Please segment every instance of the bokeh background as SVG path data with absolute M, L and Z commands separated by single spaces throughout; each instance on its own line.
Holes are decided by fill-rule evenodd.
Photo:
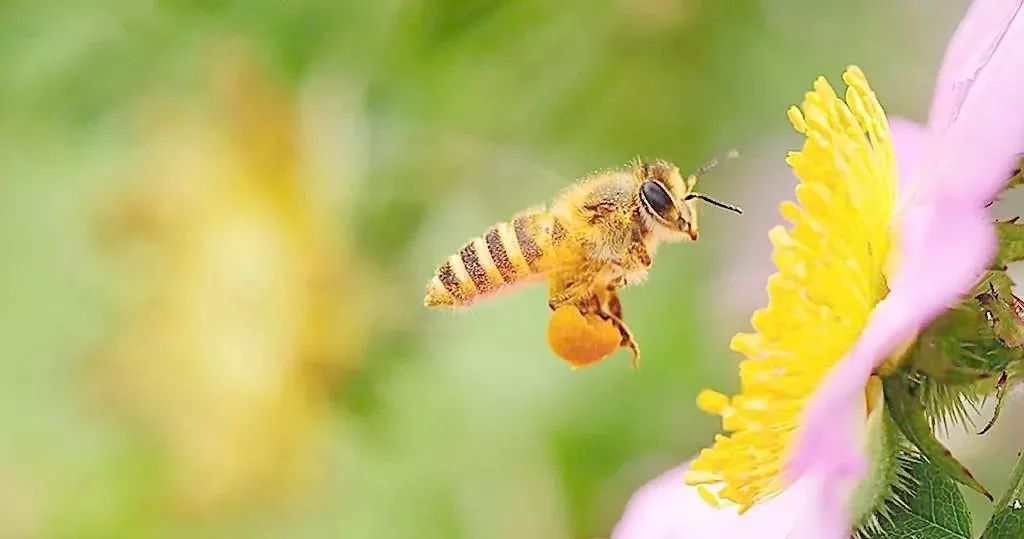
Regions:
M 890 113 L 923 120 L 943 48 L 966 2 L 767 0 L 288 1 L 5 1 L 0 8 L 0 537 L 606 538 L 632 490 L 707 444 L 719 426 L 692 404 L 700 388 L 736 389 L 736 359 L 727 342 L 764 300 L 763 282 L 771 271 L 767 233 L 793 184 L 782 157 L 800 142 L 784 116 L 819 73 L 837 79 L 849 62 L 863 66 Z M 700 243 L 662 249 L 647 285 L 624 292 L 625 312 L 645 352 L 641 370 L 630 371 L 627 353 L 574 373 L 545 348 L 546 292 L 539 286 L 456 315 L 422 308 L 422 290 L 436 264 L 491 223 L 550 198 L 562 186 L 589 171 L 624 163 L 636 155 L 667 157 L 688 170 L 732 147 L 743 155 L 702 179 L 703 190 L 747 208 L 745 217 L 707 211 Z M 1018 397 L 1000 426 L 985 438 L 953 431 L 953 447 L 989 486 L 998 490 L 1023 435 L 1011 425 Z M 967 493 L 982 519 L 985 505 Z

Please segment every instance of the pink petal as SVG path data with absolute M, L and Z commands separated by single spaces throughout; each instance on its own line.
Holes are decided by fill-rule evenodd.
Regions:
M 818 496 L 814 483 L 807 481 L 797 482 L 776 497 L 759 504 L 740 516 L 734 507 L 713 508 L 698 496 L 696 488 L 685 485 L 683 478 L 687 463 L 661 475 L 634 493 L 612 535 L 612 539 L 673 539 L 725 537 L 740 539 L 748 537 L 762 539 L 796 539 L 800 537 L 817 537 L 817 535 L 801 535 L 805 531 L 810 534 L 815 524 L 808 520 L 807 510 Z
M 926 164 L 919 172 L 923 177 L 915 183 L 925 192 L 910 194 L 932 199 L 937 191 L 979 204 L 987 203 L 997 195 L 1014 170 L 1024 147 L 1024 14 L 1024 0 L 977 0 L 971 7 L 952 40 L 939 76 L 929 123 L 930 140 L 926 154 Z
M 875 309 L 859 340 L 849 354 L 830 374 L 817 391 L 807 410 L 789 470 L 793 477 L 809 476 L 822 478 L 824 491 L 829 494 L 822 512 L 831 523 L 847 523 L 845 494 L 862 475 L 867 466 L 861 453 L 857 427 L 852 419 L 863 413 L 863 394 L 867 379 L 879 364 L 902 345 L 911 341 L 917 333 L 969 291 L 990 262 L 996 248 L 996 240 L 990 217 L 983 208 L 967 206 L 959 198 L 941 198 L 928 205 L 910 205 L 901 215 L 901 266 L 890 284 L 891 292 Z M 839 535 L 821 535 L 823 539 L 846 537 L 842 531 Z
M 969 88 L 977 76 L 980 69 L 994 52 L 1000 38 L 1021 6 L 1021 0 L 977 0 L 968 9 L 950 41 L 937 77 L 930 113 L 930 126 L 945 127 L 956 114 Z
M 913 121 L 898 117 L 889 118 L 890 129 L 899 173 L 899 180 L 901 184 L 901 191 L 906 191 L 903 187 L 908 182 L 915 178 L 914 174 L 921 164 L 921 159 L 925 151 L 927 131 L 926 127 Z

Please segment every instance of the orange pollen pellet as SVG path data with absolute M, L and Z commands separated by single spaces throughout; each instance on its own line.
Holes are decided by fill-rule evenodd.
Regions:
M 621 335 L 613 323 L 594 314 L 583 315 L 578 309 L 572 306 L 562 306 L 553 312 L 547 331 L 548 342 L 552 351 L 575 368 L 591 365 L 609 356 L 620 346 Z

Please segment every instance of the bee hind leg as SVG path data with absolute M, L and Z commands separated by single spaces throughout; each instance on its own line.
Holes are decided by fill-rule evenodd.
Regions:
M 564 305 L 573 305 L 583 314 L 592 313 L 610 322 L 618 331 L 620 335 L 620 347 L 630 348 L 632 354 L 632 368 L 639 368 L 639 347 L 631 332 L 622 319 L 622 307 L 616 289 L 620 284 L 616 282 L 606 286 L 594 287 L 592 281 L 587 279 L 580 279 L 572 282 L 553 282 L 549 296 L 549 308 L 553 311 Z
M 607 308 L 610 314 L 617 318 L 621 321 L 623 321 L 623 317 L 622 308 L 621 302 L 617 294 L 612 290 L 610 296 L 607 302 Z
M 635 369 L 639 367 L 639 358 L 640 354 L 638 345 L 630 330 L 622 320 L 609 312 L 603 311 L 596 313 L 601 317 L 611 322 L 619 332 L 621 337 L 620 347 L 625 347 L 630 349 L 632 354 L 631 366 Z
M 573 283 L 563 289 L 556 291 L 552 291 L 549 296 L 548 307 L 553 311 L 564 305 L 576 305 L 583 313 L 588 310 L 587 300 L 582 298 L 587 298 L 589 294 L 589 286 L 585 283 Z
M 639 367 L 639 347 L 630 330 L 623 320 L 622 307 L 615 287 L 609 286 L 600 302 L 600 307 L 598 311 L 599 316 L 611 322 L 619 332 L 621 337 L 620 346 L 631 349 L 632 354 L 631 366 L 635 369 Z

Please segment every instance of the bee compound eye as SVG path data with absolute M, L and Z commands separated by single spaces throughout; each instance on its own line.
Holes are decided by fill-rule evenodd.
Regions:
M 641 191 L 641 198 L 650 211 L 655 214 L 667 219 L 669 210 L 674 207 L 671 194 L 667 190 L 664 185 L 659 182 L 652 180 L 647 180 L 642 184 Z

